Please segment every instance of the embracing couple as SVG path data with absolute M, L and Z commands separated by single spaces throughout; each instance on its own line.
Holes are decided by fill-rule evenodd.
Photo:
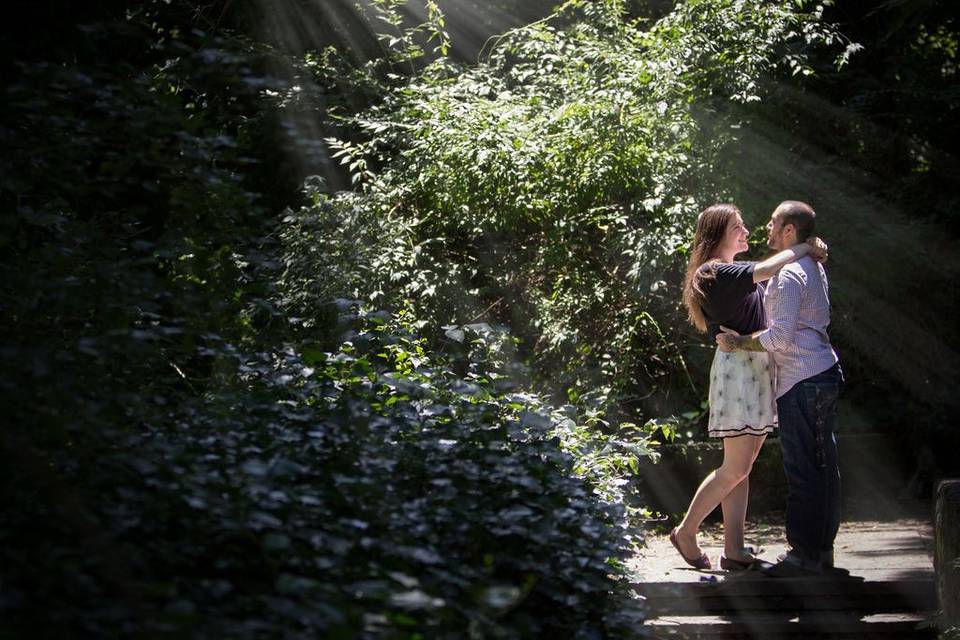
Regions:
M 670 534 L 670 540 L 687 563 L 698 569 L 712 569 L 711 561 L 698 545 L 697 532 L 705 517 L 719 505 L 723 507 L 724 551 L 719 560 L 722 570 L 743 570 L 755 565 L 772 577 L 812 575 L 833 567 L 833 544 L 840 522 L 840 479 L 833 427 L 836 401 L 844 378 L 827 333 L 830 316 L 826 273 L 820 263 L 826 260 L 826 247 L 815 235 L 815 212 L 806 202 L 784 201 L 775 209 L 767 226 L 769 246 L 778 252 L 760 263 L 735 261 L 736 255 L 746 250 L 748 232 L 735 205 L 721 204 L 708 207 L 699 216 L 685 279 L 683 299 L 693 325 L 715 338 L 718 348 L 711 367 L 709 397 L 709 435 L 723 440 L 724 454 L 722 465 L 707 476 L 697 490 L 681 523 Z M 775 564 L 760 562 L 744 544 L 744 527 L 749 488 L 749 474 L 765 438 L 778 425 L 788 490 L 786 521 L 787 553 Z

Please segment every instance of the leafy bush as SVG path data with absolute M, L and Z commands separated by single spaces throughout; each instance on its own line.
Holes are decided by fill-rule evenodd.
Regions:
M 5 564 L 7 577 L 46 597 L 13 614 L 48 612 L 42 628 L 64 634 L 80 620 L 89 634 L 146 634 L 188 630 L 201 637 L 258 637 L 284 630 L 339 637 L 524 637 L 568 630 L 617 637 L 641 620 L 626 583 L 611 579 L 632 549 L 622 506 L 602 501 L 573 472 L 574 458 L 558 449 L 549 410 L 535 396 L 497 386 L 496 363 L 483 357 L 496 341 L 484 327 L 464 330 L 471 347 L 453 359 L 426 351 L 421 338 L 383 312 L 361 314 L 355 304 L 340 302 L 340 323 L 350 339 L 326 352 L 327 345 L 308 341 L 275 353 L 249 354 L 220 343 L 213 350 L 237 366 L 220 389 L 179 405 L 97 449 L 47 454 L 82 510 L 62 515 L 34 493 L 4 496 L 16 515 L 6 532 L 15 536 L 40 529 L 46 534 L 38 549 L 57 556 L 39 575 L 23 560 Z M 30 488 L 28 468 L 17 466 L 13 476 Z M 451 366 L 465 367 L 466 377 L 454 376 Z
M 422 36 L 444 51 L 443 18 L 434 10 L 422 35 L 388 44 L 388 58 L 354 70 L 328 52 L 301 61 L 300 72 L 316 73 L 322 90 L 359 92 L 323 103 L 324 125 L 344 132 L 338 148 L 357 177 L 358 192 L 332 194 L 310 179 L 302 203 L 279 187 L 291 180 L 273 148 L 284 143 L 282 111 L 308 108 L 308 92 L 272 78 L 277 55 L 237 33 L 196 31 L 206 6 L 152 1 L 132 4 L 122 17 L 85 24 L 56 55 L 21 63 L 3 103 L 0 203 L 15 214 L 1 219 L 2 321 L 10 333 L 1 354 L 0 394 L 12 425 L 0 434 L 5 514 L 0 527 L 0 633 L 33 637 L 279 636 L 372 637 L 623 637 L 641 614 L 624 581 L 623 559 L 637 541 L 630 532 L 643 507 L 624 494 L 622 476 L 651 453 L 646 422 L 613 424 L 607 406 L 680 385 L 670 377 L 683 370 L 682 331 L 664 329 L 676 312 L 674 273 L 692 212 L 712 191 L 709 161 L 723 147 L 725 119 L 710 111 L 725 99 L 750 100 L 764 71 L 775 59 L 803 63 L 793 32 L 815 43 L 829 37 L 811 14 L 769 3 L 716 0 L 685 3 L 649 31 L 625 19 L 617 2 L 568 2 L 553 19 L 505 35 L 477 69 L 461 69 L 444 58 L 424 65 Z M 563 392 L 546 400 L 532 391 L 536 383 Z M 384 0 L 373 7 L 389 17 L 398 3 Z M 377 105 L 357 115 L 347 110 L 372 102 Z
M 696 212 L 706 203 L 724 198 L 721 176 L 713 175 L 713 161 L 731 141 L 736 120 L 722 105 L 758 100 L 765 75 L 778 64 L 804 73 L 807 49 L 837 39 L 830 27 L 818 22 L 820 8 L 800 3 L 705 1 L 682 3 L 652 27 L 625 19 L 622 2 L 570 2 L 563 4 L 553 17 L 499 37 L 483 64 L 463 70 L 442 57 L 405 83 L 394 83 L 383 102 L 349 119 L 355 138 L 328 141 L 365 192 L 335 197 L 329 208 L 365 207 L 384 231 L 360 294 L 371 299 L 410 299 L 420 316 L 440 324 L 492 318 L 513 327 L 544 388 L 583 406 L 627 407 L 627 415 L 663 415 L 696 402 L 684 357 L 687 335 L 678 306 L 679 269 Z
M 4 219 L 3 323 L 9 329 L 0 388 L 11 426 L 0 437 L 4 471 L 0 601 L 3 635 L 31 637 L 151 637 L 185 633 L 200 637 L 254 637 L 288 635 L 415 637 L 531 637 L 550 632 L 614 635 L 639 621 L 639 611 L 619 575 L 631 544 L 624 507 L 595 495 L 551 432 L 556 423 L 550 408 L 522 389 L 511 337 L 490 327 L 455 328 L 440 352 L 413 333 L 414 319 L 383 326 L 391 315 L 320 303 L 366 282 L 379 228 L 358 208 L 306 219 L 299 234 L 294 212 L 282 231 L 288 255 L 301 251 L 327 266 L 310 274 L 276 255 L 261 184 L 268 181 L 257 145 L 270 135 L 279 83 L 257 70 L 268 65 L 242 38 L 193 33 L 176 37 L 165 13 L 144 21 L 132 18 L 84 26 L 84 38 L 141 52 L 122 65 L 92 54 L 67 63 L 25 62 L 4 103 L 2 202 L 17 214 Z M 338 245 L 341 232 L 353 229 L 371 244 Z M 321 188 L 306 191 L 310 207 L 326 212 Z M 312 287 L 298 292 L 287 281 Z

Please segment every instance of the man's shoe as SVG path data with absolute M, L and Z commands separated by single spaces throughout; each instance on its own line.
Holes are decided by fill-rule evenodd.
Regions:
M 834 552 L 832 548 L 825 551 L 821 551 L 820 558 L 821 565 L 824 570 L 834 569 Z
M 811 577 L 821 576 L 821 572 L 815 570 L 792 562 L 780 562 L 760 570 L 760 572 L 769 577 L 776 578 Z
M 823 570 L 831 570 L 835 568 L 834 559 L 834 553 L 832 549 L 827 551 L 822 551 L 820 555 L 820 564 Z M 789 554 L 789 551 L 778 556 L 776 561 L 781 562 L 785 560 Z
M 788 552 L 779 558 L 776 564 L 764 567 L 759 570 L 766 576 L 777 578 L 804 577 L 811 577 L 821 575 L 821 567 L 817 564 L 806 562 L 794 556 Z

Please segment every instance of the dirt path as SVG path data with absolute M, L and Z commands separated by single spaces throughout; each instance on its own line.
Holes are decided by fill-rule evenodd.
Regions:
M 932 578 L 934 574 L 932 556 L 933 533 L 931 523 L 915 519 L 899 519 L 885 522 L 871 521 L 846 522 L 842 524 L 835 545 L 835 565 L 867 580 L 893 580 L 926 577 Z M 695 582 L 714 579 L 722 580 L 726 573 L 722 571 L 696 571 L 685 564 L 671 544 L 665 533 L 650 533 L 647 538 L 647 547 L 628 564 L 639 582 Z M 787 549 L 782 525 L 748 523 L 746 534 L 747 543 L 761 548 L 760 557 L 772 562 Z M 709 525 L 701 530 L 700 543 L 716 568 L 719 563 L 719 556 L 723 548 L 722 529 L 719 525 Z

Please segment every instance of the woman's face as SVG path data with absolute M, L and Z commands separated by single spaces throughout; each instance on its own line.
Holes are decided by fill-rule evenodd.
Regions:
M 720 249 L 721 254 L 726 254 L 731 253 L 735 255 L 748 249 L 747 239 L 749 231 L 742 221 L 740 214 L 735 214 L 728 222 Z

